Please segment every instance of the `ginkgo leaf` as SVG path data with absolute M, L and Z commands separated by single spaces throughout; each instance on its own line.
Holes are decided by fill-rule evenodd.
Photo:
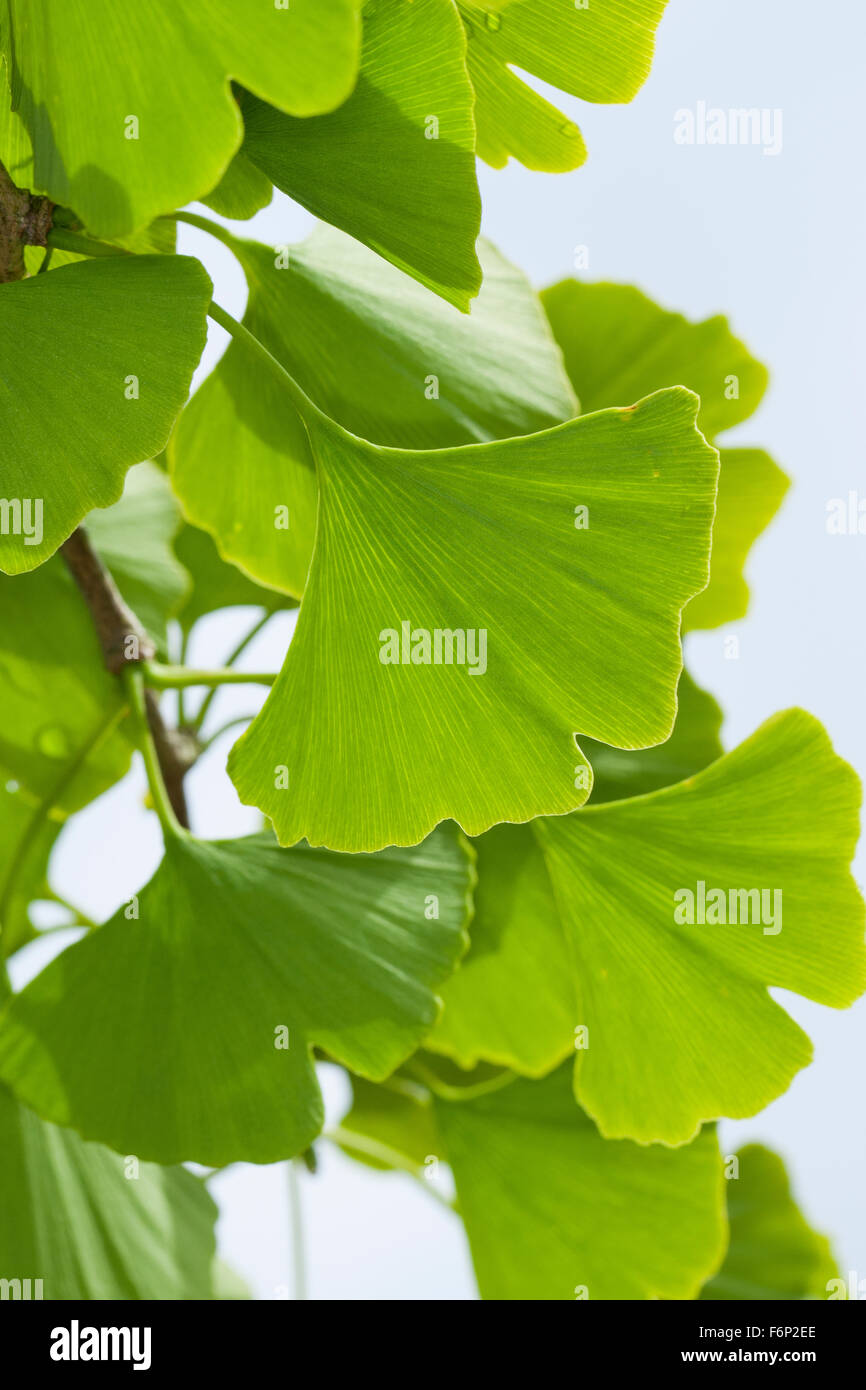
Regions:
M 15 782 L 0 770 L 0 957 L 8 956 L 37 934 L 29 915 L 30 904 L 36 899 L 48 896 L 47 875 L 49 856 L 65 819 L 60 813 L 45 814 L 37 801 L 27 795 Z
M 215 1248 L 214 1228 L 217 1210 L 202 1181 L 182 1168 L 165 1168 L 119 1155 L 100 1145 L 84 1142 L 72 1131 L 42 1121 L 0 1086 L 0 1269 L 5 1277 L 30 1281 L 29 1298 L 51 1300 L 197 1300 L 214 1298 L 212 1271 Z
M 241 606 L 262 607 L 271 612 L 297 606 L 295 600 L 280 592 L 263 587 L 247 577 L 239 568 L 221 558 L 214 542 L 207 533 L 189 524 L 183 524 L 174 542 L 175 553 L 191 581 L 190 591 L 177 615 L 178 620 L 185 631 L 189 631 L 197 620 L 221 608 Z
M 105 507 L 119 499 L 128 467 L 159 452 L 165 445 L 173 423 L 188 394 L 191 377 L 204 345 L 211 282 L 197 259 L 172 256 L 121 256 L 67 266 L 47 274 L 0 286 L 0 426 L 3 442 L 0 489 L 3 495 L 0 535 L 0 569 L 13 574 L 36 568 L 52 554 L 93 507 Z
M 575 4 L 573 0 L 457 0 L 468 36 L 468 69 L 476 94 L 477 153 L 494 167 L 503 167 L 511 154 L 529 168 L 554 172 L 572 169 L 585 162 L 586 149 L 578 127 L 514 73 L 515 67 L 561 90 L 593 103 L 630 102 L 649 74 L 656 31 L 667 0 L 593 0 L 587 4 Z
M 574 732 L 624 747 L 643 747 L 667 739 L 674 721 L 681 607 L 705 582 L 717 459 L 694 426 L 696 399 L 684 390 L 658 393 L 630 409 L 596 413 L 533 436 L 429 453 L 376 448 L 320 418 L 309 428 L 321 487 L 316 546 L 297 629 L 282 672 L 259 717 L 232 751 L 228 767 L 241 799 L 269 815 L 283 844 L 303 839 L 340 850 L 374 850 L 389 844 L 417 843 L 442 819 L 454 819 L 473 836 L 497 822 L 572 811 L 586 800 L 592 780 Z M 576 529 L 577 510 L 592 517 L 589 528 Z
M 480 1057 L 529 1075 L 544 1074 L 574 1048 L 576 1097 L 608 1136 L 677 1144 L 689 1139 L 703 1120 L 752 1115 L 782 1091 L 811 1055 L 809 1040 L 767 993 L 767 986 L 786 988 L 833 1007 L 848 1006 L 866 986 L 862 899 L 848 870 L 857 835 L 859 786 L 852 770 L 835 755 L 820 724 L 800 710 L 773 718 L 739 748 L 676 786 L 523 827 L 500 827 L 477 843 L 479 880 L 472 946 L 459 973 L 443 988 L 444 1014 L 427 1045 L 471 1067 Z M 706 904 L 716 890 L 725 898 L 725 922 Z M 695 922 L 679 921 L 693 902 Z
M 201 201 L 219 215 L 234 220 L 247 220 L 272 202 L 274 187 L 270 179 L 249 160 L 243 152 L 239 151 L 230 163 L 218 185 Z
M 746 419 L 757 407 L 767 386 L 768 372 L 733 334 L 722 315 L 697 323 L 661 308 L 632 286 L 607 283 L 586 284 L 566 279 L 543 292 L 542 300 L 584 411 L 624 404 L 661 387 L 685 384 L 702 398 L 697 424 L 709 439 Z M 749 448 L 722 451 L 717 510 L 714 526 L 710 585 L 685 609 L 683 630 L 715 627 L 743 616 L 748 607 L 748 589 L 741 572 L 751 546 L 775 514 L 787 489 L 788 479 L 766 453 Z
M 179 609 L 190 587 L 190 580 L 172 548 L 172 543 L 181 523 L 179 509 L 165 474 L 151 462 L 145 462 L 131 469 L 127 475 L 122 498 L 110 508 L 89 514 L 86 523 L 90 538 L 104 564 L 108 567 L 124 598 L 149 633 L 165 648 L 167 622 Z
M 781 987 L 834 1007 L 847 1007 L 866 987 L 863 903 L 849 869 L 858 834 L 859 782 L 850 767 L 837 757 L 819 723 L 796 709 L 771 719 L 746 742 L 688 781 L 635 799 L 588 809 L 579 816 L 535 825 L 574 962 L 575 1022 L 588 1028 L 589 1046 L 577 1052 L 575 1084 L 577 1097 L 607 1135 L 678 1144 L 690 1138 L 704 1119 L 750 1116 L 782 1092 L 811 1055 L 809 1040 L 781 1007 L 767 996 L 767 986 Z
M 481 1294 L 486 1299 L 533 1300 L 692 1298 L 721 1262 L 726 1242 L 722 1163 L 711 1127 L 689 1145 L 676 1150 L 603 1139 L 589 1118 L 574 1104 L 567 1067 L 538 1082 L 520 1080 L 487 1095 L 455 1103 L 436 1100 L 435 1107 L 447 1159 L 451 1165 Z
M 748 609 L 749 589 L 743 575 L 743 566 L 752 544 L 776 514 L 789 486 L 787 477 L 764 451 L 755 449 L 721 449 L 716 517 L 713 530 L 710 585 L 687 606 L 683 616 L 683 631 L 714 628 L 744 616 Z
M 699 1294 L 702 1300 L 764 1300 L 803 1299 L 825 1293 L 824 1285 L 834 1270 L 828 1241 L 809 1226 L 792 1196 L 784 1164 L 777 1154 L 757 1144 L 748 1144 L 736 1154 L 737 1173 L 727 1181 L 727 1204 L 730 1227 L 730 1244 L 722 1267 Z
M 586 739 L 580 743 L 593 769 L 592 804 L 640 795 L 683 780 L 722 756 L 723 750 L 719 735 L 723 717 L 721 708 L 713 697 L 696 685 L 687 671 L 683 669 L 677 692 L 677 717 L 671 736 L 665 743 L 643 750 L 627 751 Z
M 251 292 L 244 322 L 325 413 L 353 432 L 387 446 L 432 448 L 534 432 L 573 416 L 578 409 L 552 335 L 528 282 L 490 244 L 480 244 L 485 284 L 469 318 L 459 315 L 356 242 L 333 229 L 323 228 L 284 256 L 258 244 L 224 237 L 244 268 Z M 222 554 L 257 579 L 299 596 L 303 593 L 314 538 L 317 488 L 307 437 L 284 385 L 266 375 L 244 344 L 234 342 L 182 414 L 169 449 L 173 483 L 189 519 L 213 533 Z
M 567 983 L 573 976 L 572 960 L 553 897 L 548 871 L 532 826 L 499 825 L 475 841 L 478 875 L 470 949 L 458 970 L 442 987 L 444 1011 L 426 1046 L 458 1060 L 466 1068 L 485 1058 L 536 1077 L 545 1074 L 573 1051 L 579 1040 L 573 988 Z M 652 749 L 628 752 L 584 739 L 580 743 L 593 768 L 592 804 L 642 794 L 687 778 L 723 754 L 719 736 L 722 713 L 715 701 L 683 672 L 679 683 L 677 720 L 670 740 Z
M 574 967 L 557 911 L 544 858 L 530 825 L 497 825 L 475 841 L 478 878 L 469 949 L 460 967 L 441 989 L 444 1010 L 426 1045 L 451 1057 L 467 1068 L 484 1060 L 512 1067 L 527 1076 L 542 1077 L 573 1053 L 579 1021 L 575 1002 Z
M 696 323 L 677 313 L 665 310 L 633 286 L 607 282 L 585 283 L 569 278 L 542 291 L 541 299 L 555 336 L 562 349 L 566 368 L 585 412 L 627 403 L 666 386 L 685 385 L 701 397 L 698 425 L 709 438 L 747 419 L 756 409 L 767 387 L 768 371 L 732 333 L 726 318 L 721 315 Z
M 331 114 L 307 120 L 294 119 L 253 98 L 244 102 L 245 139 L 242 153 L 279 188 L 321 218 L 343 229 L 464 312 L 481 286 L 481 271 L 474 247 L 481 223 L 481 202 L 476 180 L 473 92 L 466 69 L 466 37 L 452 0 L 369 0 L 365 6 L 362 61 L 357 87 L 349 100 Z
M 348 97 L 357 78 L 360 38 L 359 0 L 292 0 L 290 5 L 261 4 L 259 0 L 152 0 L 145 15 L 118 11 L 112 0 L 64 0 L 62 7 L 45 0 L 10 0 L 0 19 L 0 45 L 9 69 L 13 104 L 34 145 L 32 176 L 22 184 L 76 211 L 94 235 L 109 237 L 129 232 L 214 188 L 242 139 L 242 121 L 229 84 L 230 77 L 279 108 L 301 117 L 332 110 Z
M 216 1167 L 237 1160 L 269 1162 L 303 1151 L 322 1128 L 322 1103 L 310 1053 L 314 1044 L 368 1078 L 383 1079 L 411 1053 L 435 1021 L 439 1008 L 433 990 L 449 974 L 462 951 L 472 877 L 471 860 L 453 829 L 442 829 L 420 847 L 361 857 L 337 856 L 303 847 L 284 852 L 266 835 L 221 843 L 170 839 L 162 866 L 134 904 L 56 958 L 7 1008 L 0 1029 L 0 1070 L 17 1095 L 46 1119 L 75 1127 L 83 1136 L 165 1163 L 191 1159 Z
M 68 812 L 77 810 L 119 780 L 129 768 L 133 748 L 125 732 L 125 704 L 120 684 L 105 668 L 92 617 L 59 556 L 29 575 L 0 578 L 0 766 L 46 806 Z

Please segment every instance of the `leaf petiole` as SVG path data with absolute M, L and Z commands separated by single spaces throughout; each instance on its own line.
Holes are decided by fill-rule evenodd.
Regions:
M 434 1187 L 426 1177 L 424 1171 L 414 1163 L 409 1158 L 390 1146 L 363 1134 L 339 1126 L 323 1131 L 323 1137 L 329 1140 L 338 1147 L 352 1151 L 363 1157 L 411 1177 L 417 1182 L 438 1202 L 452 1212 L 456 1212 L 456 1205 Z
M 84 927 L 90 930 L 97 929 L 99 924 L 73 903 L 50 888 L 46 897 L 48 901 L 52 902 L 65 909 L 72 915 L 73 921 L 61 923 L 53 927 L 44 928 L 40 930 L 40 935 L 44 935 L 49 931 L 66 930 L 72 927 Z
M 228 684 L 254 684 L 273 685 L 277 677 L 276 673 L 253 673 L 226 668 L 214 670 L 198 670 L 191 668 L 148 661 L 141 664 L 146 684 L 158 690 L 173 689 L 183 689 L 191 687 L 216 687 Z
M 188 837 L 189 833 L 179 822 L 172 807 L 163 777 L 147 714 L 144 677 L 140 664 L 127 667 L 122 673 L 121 678 L 128 696 L 137 745 L 143 757 L 153 804 L 165 837 L 177 839 Z
M 214 301 L 210 301 L 208 316 L 226 331 L 236 342 L 243 343 L 261 359 L 270 369 L 278 374 L 292 398 L 299 413 L 306 424 L 312 419 L 330 431 L 346 439 L 355 440 L 352 435 L 322 411 L 303 390 L 296 380 L 260 340 L 243 324 L 236 320 Z
M 125 248 L 96 240 L 87 236 L 56 226 L 46 237 L 46 248 L 66 251 L 95 258 L 102 258 L 134 255 L 134 253 Z

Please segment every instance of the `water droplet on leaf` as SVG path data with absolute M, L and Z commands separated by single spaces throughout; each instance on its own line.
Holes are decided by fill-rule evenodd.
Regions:
M 500 15 L 495 13 L 488 13 L 486 16 L 486 26 L 490 31 L 495 32 L 501 28 L 502 23 L 502 19 Z
M 57 759 L 68 757 L 71 751 L 67 733 L 61 726 L 51 725 L 43 728 L 36 734 L 36 744 L 38 751 L 46 756 Z

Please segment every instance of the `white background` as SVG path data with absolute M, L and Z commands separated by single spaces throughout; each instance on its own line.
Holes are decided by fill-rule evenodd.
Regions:
M 486 232 L 540 287 L 571 273 L 574 246 L 589 247 L 589 278 L 632 282 L 666 306 L 700 319 L 720 311 L 772 373 L 771 388 L 758 414 L 724 440 L 767 448 L 794 481 L 782 511 L 754 550 L 747 570 L 753 594 L 749 617 L 729 628 L 688 638 L 687 660 L 698 681 L 718 696 L 726 712 L 725 744 L 732 747 L 775 710 L 801 704 L 824 721 L 839 752 L 865 774 L 863 586 L 866 536 L 830 536 L 825 529 L 826 503 L 857 488 L 865 496 L 861 402 L 864 378 L 863 62 L 866 9 L 858 0 L 726 0 L 725 5 L 669 0 L 650 80 L 630 107 L 596 107 L 554 96 L 581 126 L 591 155 L 587 166 L 566 176 L 480 168 Z M 310 1297 L 335 1299 L 462 1299 L 476 1296 L 461 1226 L 407 1177 L 372 1174 L 320 1144 L 321 1173 L 301 1178 Z M 749 1121 L 723 1125 L 724 1151 L 759 1138 L 784 1154 L 807 1216 L 832 1238 L 843 1268 L 866 1278 L 866 1209 L 862 1198 L 866 1144 L 862 1078 L 866 1041 L 866 1003 L 841 1013 L 779 995 L 815 1042 L 815 1062 L 768 1111 Z M 62 840 L 52 868 L 57 888 L 95 916 L 106 915 L 146 880 L 158 861 L 160 845 L 156 821 L 142 807 L 139 771 L 79 817 Z M 261 1299 L 285 1297 L 292 1286 L 286 1168 L 241 1165 L 216 1179 L 221 1250 Z M 697 104 L 782 109 L 783 152 L 767 158 L 759 147 L 684 147 L 673 142 L 674 112 Z M 222 769 L 230 738 L 216 747 L 189 779 L 195 829 L 206 836 L 257 829 L 257 814 L 239 806 Z M 230 255 L 208 238 L 184 228 L 180 248 L 201 255 L 215 279 L 217 299 L 236 315 L 242 312 L 246 287 Z M 312 222 L 307 214 L 281 197 L 242 232 L 272 243 L 301 239 Z M 218 662 L 250 622 L 240 611 L 205 622 L 193 662 Z M 282 615 L 248 652 L 247 669 L 279 666 L 293 622 Z M 222 692 L 217 718 L 253 709 L 251 691 Z M 323 1080 L 333 1119 L 346 1104 L 341 1076 L 324 1068 Z M 29 976 L 49 954 L 48 941 L 30 947 L 15 976 Z M 724 638 L 732 631 L 740 638 L 740 659 L 725 659 Z M 208 365 L 223 346 L 222 330 L 212 329 Z

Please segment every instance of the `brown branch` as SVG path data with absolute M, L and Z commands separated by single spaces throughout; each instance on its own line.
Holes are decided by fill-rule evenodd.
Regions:
M 167 729 L 160 711 L 158 696 L 152 689 L 146 689 L 145 696 L 148 720 L 168 797 L 178 822 L 186 829 L 190 828 L 189 816 L 184 787 L 184 776 L 198 756 L 198 750 L 191 748 L 181 732 Z
M 119 675 L 128 662 L 138 662 L 152 659 L 156 653 L 155 645 L 121 596 L 110 574 L 92 547 L 84 527 L 79 526 L 61 547 L 61 553 L 91 612 L 103 652 L 106 667 L 113 675 Z
M 129 662 L 138 663 L 151 659 L 156 653 L 155 645 L 120 594 L 110 574 L 93 549 L 83 527 L 78 527 L 61 548 L 61 553 L 91 613 L 108 671 L 118 676 Z M 27 274 L 23 251 L 26 244 L 45 246 L 55 207 L 47 198 L 37 197 L 17 187 L 0 162 L 0 284 L 20 280 Z M 147 714 L 169 800 L 180 824 L 189 829 L 189 818 L 182 779 L 200 752 L 197 742 L 165 726 L 154 691 L 146 691 Z
M 112 577 L 92 547 L 83 526 L 79 526 L 62 546 L 61 553 L 90 611 L 101 646 L 106 667 L 113 675 L 119 675 L 128 664 L 147 661 L 157 654 L 155 645 L 120 594 Z M 169 800 L 180 824 L 189 829 L 189 818 L 183 783 L 184 776 L 197 757 L 197 749 L 190 748 L 181 732 L 169 730 L 164 723 L 156 694 L 149 689 L 146 694 L 147 714 Z
M 52 224 L 54 206 L 47 198 L 34 196 L 26 190 L 17 187 L 4 166 L 0 162 L 0 284 L 23 279 L 26 273 L 24 254 L 25 245 L 45 246 L 47 236 Z

